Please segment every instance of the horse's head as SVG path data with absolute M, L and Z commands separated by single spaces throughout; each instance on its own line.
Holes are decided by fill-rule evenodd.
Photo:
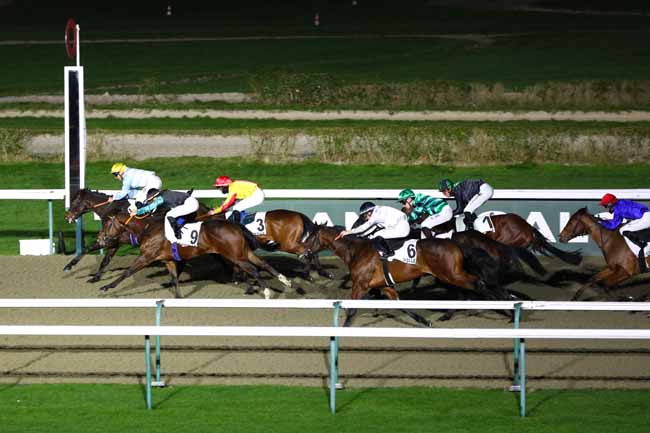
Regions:
M 123 216 L 120 214 L 108 217 L 102 227 L 97 237 L 98 243 L 101 247 L 107 247 L 115 244 L 118 240 L 120 236 L 127 228 L 124 218 L 129 218 L 128 215 Z
M 74 195 L 69 208 L 64 217 L 68 223 L 72 223 L 83 214 L 91 210 L 95 209 L 96 206 L 102 203 L 108 204 L 109 195 L 96 191 L 92 191 L 88 189 L 81 189 Z
M 591 215 L 590 215 L 586 207 L 584 207 L 576 211 L 571 217 L 559 235 L 559 239 L 563 244 L 578 236 L 589 234 L 590 228 L 589 221 L 596 219 Z

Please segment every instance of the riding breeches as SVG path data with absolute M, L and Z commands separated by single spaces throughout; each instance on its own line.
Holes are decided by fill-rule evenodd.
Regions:
M 396 225 L 386 227 L 382 229 L 375 232 L 368 236 L 369 239 L 375 238 L 380 236 L 386 239 L 400 238 L 408 236 L 410 232 L 410 226 L 408 222 L 405 213 L 404 218 L 399 220 Z
M 432 215 L 427 218 L 421 223 L 421 227 L 430 229 L 434 227 L 442 224 L 452 219 L 453 217 L 453 212 L 450 206 L 444 206 L 439 213 Z M 427 238 L 423 232 L 421 236 L 422 239 Z
M 160 190 L 162 186 L 162 181 L 158 176 L 152 175 L 154 176 L 149 176 L 146 182 L 144 187 L 137 192 L 134 198 L 136 202 L 144 203 L 146 200 L 147 194 L 150 189 L 156 189 Z
M 494 192 L 492 187 L 488 183 L 483 183 L 479 189 L 479 193 L 473 197 L 468 203 L 462 211 L 465 212 L 474 213 L 477 208 L 478 208 L 492 197 Z
M 199 207 L 199 201 L 194 197 L 188 197 L 182 204 L 173 208 L 166 213 L 166 217 L 164 222 L 165 226 L 165 236 L 169 239 L 174 239 L 175 237 L 174 232 L 167 218 L 168 217 L 172 217 L 176 218 L 190 214 L 197 211 Z
M 650 211 L 646 211 L 640 219 L 633 220 L 626 224 L 620 227 L 619 231 L 621 234 L 626 231 L 639 231 L 650 227 Z
M 265 197 L 263 191 L 259 188 L 257 188 L 250 197 L 248 197 L 239 201 L 226 213 L 226 217 L 230 216 L 234 210 L 241 211 L 246 209 L 251 208 L 260 204 L 264 201 Z

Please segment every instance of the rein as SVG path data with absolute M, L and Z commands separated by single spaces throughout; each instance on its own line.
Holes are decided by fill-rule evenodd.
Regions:
M 102 206 L 111 202 L 110 200 L 106 200 L 106 201 L 96 204 L 92 206 L 93 209 L 98 207 Z

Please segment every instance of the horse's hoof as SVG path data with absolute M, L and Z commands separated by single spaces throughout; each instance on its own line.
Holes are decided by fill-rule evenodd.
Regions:
M 64 272 L 68 272 L 71 271 L 72 267 L 73 266 L 66 265 L 63 269 Z
M 334 280 L 335 277 L 333 273 L 325 271 L 322 271 L 318 274 L 325 278 L 332 280 Z
M 245 291 L 244 294 L 247 295 L 251 295 L 255 294 L 255 291 L 253 287 L 249 286 L 248 286 Z
M 107 286 L 104 286 L 99 289 L 101 291 L 99 292 L 106 293 L 109 289 L 111 287 Z
M 450 320 L 451 317 L 448 315 L 446 314 L 437 319 L 437 321 L 441 322 Z
M 271 290 L 268 288 L 264 288 L 263 292 L 264 296 L 265 299 L 268 300 L 271 298 Z
M 100 277 L 96 276 L 94 276 L 86 281 L 89 283 L 94 283 L 99 281 L 100 279 Z
M 430 328 L 434 328 L 434 326 L 433 322 L 429 321 L 427 321 L 426 324 L 427 327 Z
M 312 277 L 311 277 L 309 273 L 305 273 L 301 275 L 301 277 L 302 279 L 309 282 L 313 282 L 314 281 Z
M 297 287 L 296 289 L 296 293 L 300 294 L 301 295 L 305 295 L 306 293 L 306 291 L 301 287 Z

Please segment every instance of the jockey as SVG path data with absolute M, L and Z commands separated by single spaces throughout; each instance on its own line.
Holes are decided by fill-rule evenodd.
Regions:
M 109 202 L 126 198 L 135 199 L 136 205 L 144 203 L 147 197 L 147 192 L 151 189 L 160 189 L 162 185 L 161 179 L 157 176 L 155 172 L 126 167 L 124 163 L 119 162 L 112 165 L 111 172 L 116 179 L 122 182 L 122 186 L 121 191 L 109 198 Z
M 176 238 L 181 240 L 182 234 L 181 229 L 185 221 L 180 217 L 188 215 L 197 211 L 199 207 L 199 203 L 197 199 L 188 194 L 189 193 L 170 190 L 159 191 L 158 189 L 150 189 L 147 195 L 146 205 L 136 210 L 131 211 L 131 216 L 137 216 L 145 214 L 149 212 L 153 212 L 160 206 L 168 207 L 170 210 L 166 213 L 165 226 L 165 236 L 169 239 Z
M 226 218 L 228 219 L 232 216 L 233 221 L 240 222 L 240 217 L 239 213 L 244 210 L 261 204 L 264 200 L 264 194 L 261 188 L 255 183 L 243 180 L 233 180 L 227 176 L 219 176 L 215 181 L 214 186 L 221 189 L 222 192 L 227 195 L 223 203 L 219 206 L 209 211 L 207 215 L 212 215 L 226 212 Z M 225 212 L 231 207 L 231 211 Z
M 464 222 L 468 229 L 473 229 L 473 224 L 477 217 L 475 213 L 476 209 L 489 200 L 493 195 L 493 188 L 488 184 L 482 180 L 465 180 L 454 184 L 450 179 L 442 179 L 439 183 L 439 191 L 443 193 L 447 198 L 454 196 L 456 200 L 457 206 L 453 213 L 454 216 L 464 213 Z
M 418 220 L 424 215 L 427 217 L 420 223 L 422 229 L 426 229 L 430 231 L 433 227 L 443 224 L 453 218 L 453 212 L 451 208 L 445 200 L 421 194 L 416 194 L 410 189 L 404 189 L 399 193 L 398 200 L 411 210 L 407 217 L 410 224 Z M 421 237 L 423 239 L 427 238 L 426 230 L 422 230 Z
M 645 245 L 630 235 L 630 232 L 636 232 L 650 227 L 650 212 L 647 206 L 631 200 L 619 199 L 613 194 L 607 193 L 601 198 L 600 205 L 606 207 L 609 212 L 613 214 L 613 219 L 602 222 L 602 225 L 609 230 L 615 230 L 620 226 L 624 218 L 630 221 L 620 227 L 620 233 L 628 238 L 643 249 Z
M 387 258 L 395 253 L 385 240 L 386 239 L 402 238 L 408 236 L 410 232 L 410 226 L 408 222 L 406 214 L 397 209 L 387 206 L 378 206 L 371 202 L 364 202 L 360 208 L 360 218 L 365 219 L 365 222 L 357 227 L 350 230 L 344 230 L 339 233 L 335 239 L 339 239 L 349 234 L 361 234 L 373 228 L 381 227 L 380 229 L 365 236 L 370 239 L 377 239 L 376 245 L 382 255 Z

